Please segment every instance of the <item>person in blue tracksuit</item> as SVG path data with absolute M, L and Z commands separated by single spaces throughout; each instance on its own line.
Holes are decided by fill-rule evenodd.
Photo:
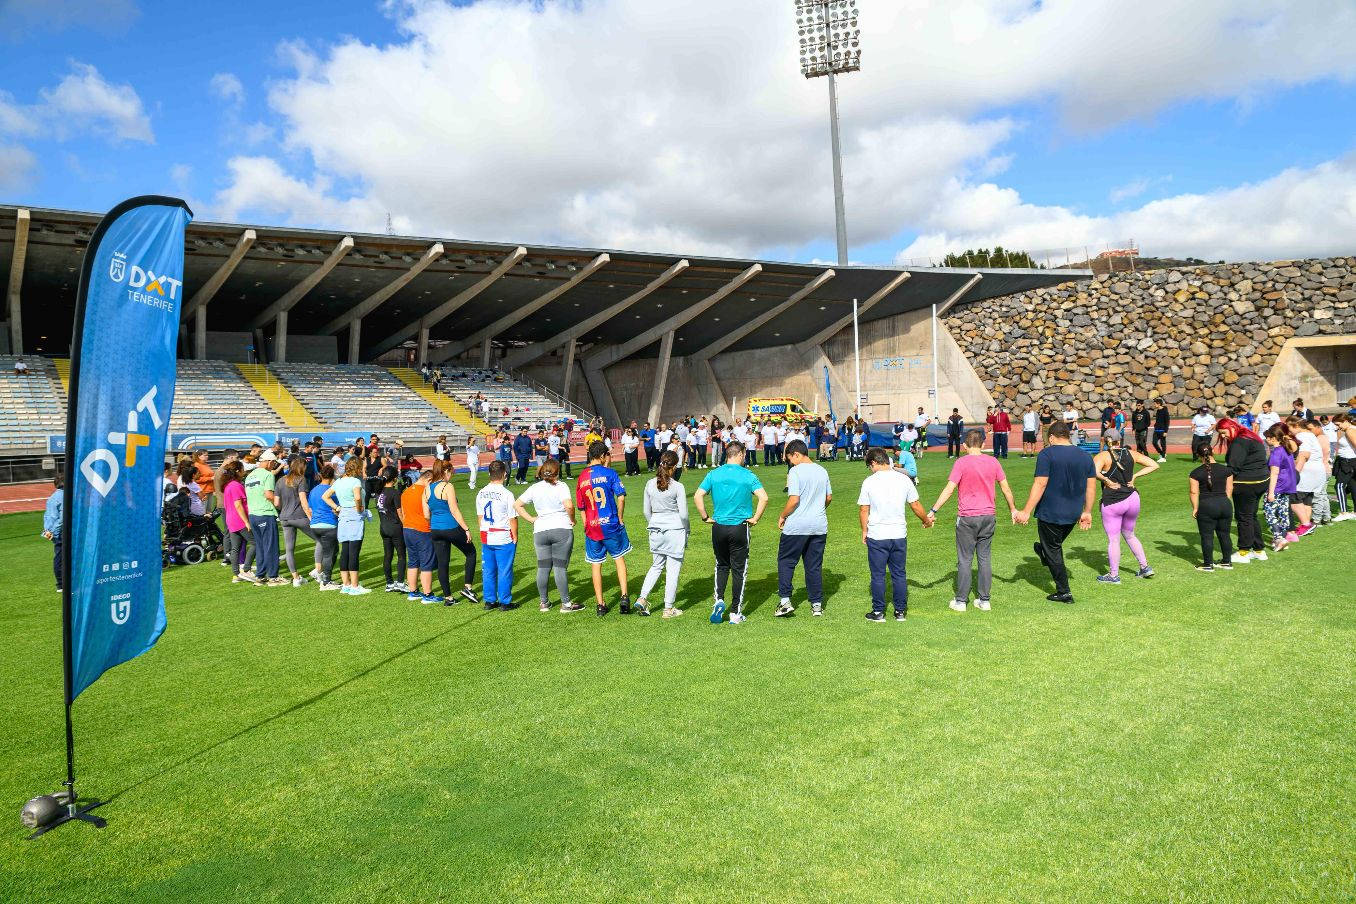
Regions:
M 518 485 L 525 485 L 528 471 L 533 453 L 533 442 L 525 427 L 520 427 L 519 432 L 513 441 L 512 445 L 514 456 L 517 462 L 517 468 L 515 480 Z

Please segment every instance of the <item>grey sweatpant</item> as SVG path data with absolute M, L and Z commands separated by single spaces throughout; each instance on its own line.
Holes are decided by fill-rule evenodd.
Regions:
M 549 580 L 553 572 L 555 583 L 563 605 L 570 602 L 567 571 L 573 548 L 574 532 L 569 529 L 554 529 L 534 532 L 533 539 L 537 560 L 537 569 L 536 580 L 540 601 L 544 603 L 548 602 L 548 590 Z
M 996 526 L 996 519 L 994 515 L 958 517 L 956 525 L 957 566 L 956 589 L 956 600 L 968 601 L 971 584 L 971 571 L 973 559 L 978 553 L 978 574 L 977 595 L 979 599 L 989 600 L 992 584 L 991 546 Z

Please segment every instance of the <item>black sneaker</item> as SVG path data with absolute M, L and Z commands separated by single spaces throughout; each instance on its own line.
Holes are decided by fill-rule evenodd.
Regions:
M 619 608 L 619 613 L 623 615 L 631 614 L 632 608 L 629 597 L 621 597 Z
M 473 603 L 478 601 L 476 594 L 470 587 L 464 587 L 459 592 L 460 595 L 469 601 Z
M 1074 603 L 1074 598 L 1071 593 L 1054 593 L 1047 595 L 1047 600 L 1065 604 L 1070 604 Z
M 596 614 L 598 617 L 602 617 L 606 615 L 608 611 L 608 606 L 602 603 L 596 604 Z
M 894 617 L 897 622 L 901 622 L 906 620 L 906 610 L 898 610 L 894 612 Z
M 497 604 L 493 602 L 487 601 L 484 604 L 484 609 L 487 611 L 493 611 L 497 608 Z
M 865 617 L 867 621 L 873 622 L 882 623 L 886 620 L 884 614 L 873 611 L 867 613 Z

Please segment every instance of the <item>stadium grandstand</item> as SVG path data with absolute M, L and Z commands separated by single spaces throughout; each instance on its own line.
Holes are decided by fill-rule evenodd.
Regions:
M 552 247 L 195 222 L 187 230 L 179 378 L 172 433 L 196 435 L 376 431 L 427 446 L 440 434 L 459 444 L 470 432 L 602 417 L 610 424 L 700 410 L 727 414 L 735 397 L 824 388 L 823 366 L 845 404 L 851 362 L 827 350 L 832 339 L 850 328 L 855 298 L 863 331 L 876 324 L 901 333 L 900 314 L 941 312 L 955 304 L 1036 289 L 1082 275 L 1071 271 L 852 267 Z M 5 325 L 0 340 L 5 359 L 6 449 L 42 450 L 64 422 L 64 375 L 80 264 L 99 213 L 0 206 L 0 283 L 8 287 Z M 426 362 L 444 376 L 437 393 L 417 369 Z M 16 357 L 30 366 L 26 378 L 12 373 Z

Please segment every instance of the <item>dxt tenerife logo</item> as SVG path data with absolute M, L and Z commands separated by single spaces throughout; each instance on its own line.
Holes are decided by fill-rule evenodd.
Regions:
M 116 484 L 123 468 L 134 468 L 138 462 L 137 449 L 150 445 L 150 434 L 140 432 L 139 414 L 144 413 L 149 417 L 153 429 L 161 429 L 163 422 L 155 403 L 157 388 L 153 386 L 140 399 L 135 406 L 127 415 L 127 428 L 125 432 L 108 432 L 106 441 L 111 446 L 123 446 L 122 462 L 108 447 L 95 448 L 86 455 L 80 466 L 81 473 L 101 496 L 106 498 Z
M 165 310 L 173 310 L 182 284 L 181 280 L 169 275 L 156 273 L 135 264 L 128 266 L 127 255 L 123 252 L 114 252 L 109 264 L 109 278 L 115 282 L 122 283 L 126 279 L 128 296 L 132 301 Z

